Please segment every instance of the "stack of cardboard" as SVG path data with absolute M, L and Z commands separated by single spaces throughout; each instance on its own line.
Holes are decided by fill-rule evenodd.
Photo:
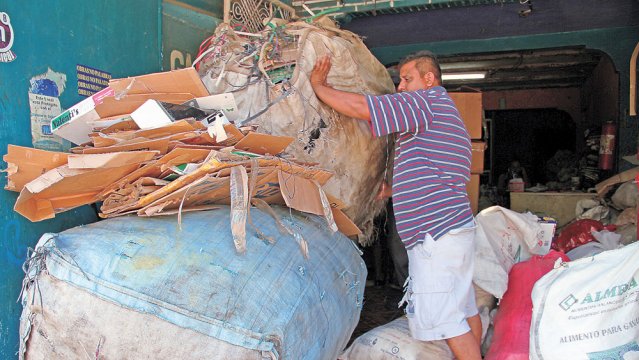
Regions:
M 10 145 L 4 159 L 8 165 L 8 180 L 6 189 L 20 192 L 14 210 L 34 222 L 54 217 L 58 213 L 86 204 L 101 202 L 100 216 L 105 218 L 129 214 L 152 216 L 215 208 L 219 204 L 230 204 L 240 226 L 233 226 L 234 235 L 242 233 L 252 205 L 268 210 L 266 204 L 278 204 L 325 217 L 330 228 L 350 236 L 358 234 L 359 230 L 342 211 L 342 203 L 324 192 L 322 186 L 333 176 L 329 171 L 298 161 L 283 152 L 294 138 L 257 133 L 254 127 L 237 128 L 220 112 L 213 112 L 186 105 L 203 104 L 210 97 L 193 68 L 126 79 L 112 80 L 108 88 L 78 104 L 52 120 L 53 132 L 79 145 L 71 149 L 71 153 L 56 153 Z
M 455 103 L 465 124 L 472 142 L 471 181 L 466 185 L 472 210 L 475 215 L 478 211 L 479 191 L 480 181 L 479 176 L 483 173 L 484 167 L 484 153 L 486 149 L 486 143 L 482 140 L 483 116 L 482 93 L 477 92 L 473 93 L 468 93 L 454 92 L 449 94 Z

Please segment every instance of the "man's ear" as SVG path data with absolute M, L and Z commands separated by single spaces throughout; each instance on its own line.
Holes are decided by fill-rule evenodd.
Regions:
M 430 71 L 423 75 L 423 79 L 427 85 L 427 86 L 431 87 L 435 85 L 435 78 L 434 73 Z

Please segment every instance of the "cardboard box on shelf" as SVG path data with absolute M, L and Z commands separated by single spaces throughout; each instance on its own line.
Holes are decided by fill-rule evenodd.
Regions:
M 483 115 L 482 93 L 470 93 L 452 92 L 448 93 L 455 103 L 461 117 L 465 124 L 471 138 L 472 139 L 482 139 Z
M 484 169 L 484 155 L 486 148 L 486 143 L 482 141 L 472 141 L 471 148 L 472 152 L 471 165 L 471 173 L 476 174 L 481 174 Z
M 480 181 L 479 174 L 471 174 L 471 178 L 466 187 L 469 198 L 472 211 L 475 216 L 478 211 L 479 189 Z

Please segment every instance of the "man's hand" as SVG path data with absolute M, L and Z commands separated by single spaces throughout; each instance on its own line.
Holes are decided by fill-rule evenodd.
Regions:
M 385 181 L 383 181 L 381 185 L 377 195 L 376 196 L 376 200 L 383 200 L 391 197 L 392 195 L 392 187 Z
M 327 81 L 327 77 L 331 67 L 331 60 L 329 56 L 324 56 L 319 58 L 316 63 L 310 75 L 310 81 L 313 88 L 316 89 L 317 86 L 328 86 Z
M 321 101 L 339 113 L 346 116 L 366 121 L 370 121 L 371 117 L 366 100 L 364 95 L 338 90 L 328 85 L 327 80 L 328 74 L 331 68 L 331 60 L 329 56 L 324 56 L 319 58 L 309 76 L 309 80 L 316 95 Z

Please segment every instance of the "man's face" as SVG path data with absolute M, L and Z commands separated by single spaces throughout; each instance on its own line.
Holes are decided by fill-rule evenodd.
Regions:
M 422 77 L 420 74 L 415 61 L 410 61 L 402 66 L 400 69 L 400 82 L 397 88 L 397 92 L 410 91 L 414 91 L 422 89 L 428 89 L 434 86 L 434 74 L 428 70 Z

